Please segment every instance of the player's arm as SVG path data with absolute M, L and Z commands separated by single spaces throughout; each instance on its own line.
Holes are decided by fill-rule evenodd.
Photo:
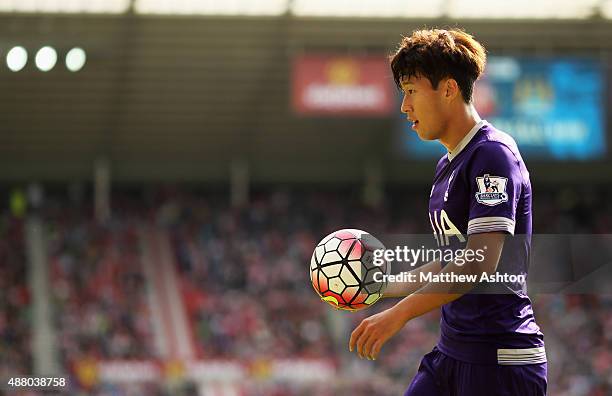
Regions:
M 427 282 L 419 280 L 421 279 L 420 273 L 429 273 L 436 274 L 440 272 L 442 268 L 439 260 L 435 260 L 421 266 L 409 272 L 415 275 L 416 281 L 412 282 L 408 281 L 402 282 L 397 281 L 389 283 L 383 295 L 383 298 L 394 297 L 405 297 L 415 292 L 423 287 Z
M 431 311 L 457 299 L 474 288 L 477 282 L 463 282 L 459 283 L 447 282 L 430 282 L 417 291 L 404 298 L 393 307 L 384 311 L 364 319 L 351 335 L 349 343 L 349 350 L 356 348 L 360 356 L 370 359 L 375 359 L 386 341 L 395 334 L 410 320 Z M 453 272 L 458 275 L 481 274 L 485 272 L 490 274 L 496 271 L 504 244 L 505 234 L 501 232 L 489 232 L 470 235 L 467 242 L 466 249 L 480 249 L 484 252 L 482 261 L 478 261 L 475 257 L 471 260 L 466 260 L 465 264 L 460 266 L 452 262 L 448 264 L 438 273 L 442 276 Z
M 416 292 L 406 297 L 392 308 L 399 317 L 406 322 L 442 306 L 457 299 L 472 290 L 478 282 L 482 273 L 492 274 L 496 271 L 503 247 L 506 233 L 500 232 L 490 232 L 470 235 L 467 242 L 466 250 L 479 250 L 484 252 L 482 262 L 474 258 L 460 266 L 454 263 L 449 263 L 439 273 L 440 275 L 454 273 L 458 275 L 476 275 L 476 282 L 435 282 L 428 283 Z

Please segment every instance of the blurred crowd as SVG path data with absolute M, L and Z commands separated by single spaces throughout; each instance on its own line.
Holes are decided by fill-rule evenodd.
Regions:
M 361 319 L 395 302 L 387 299 L 368 310 L 356 313 L 337 312 L 319 300 L 309 284 L 307 268 L 314 247 L 321 238 L 338 228 L 357 228 L 376 233 L 430 233 L 427 211 L 427 190 L 390 191 L 384 204 L 375 210 L 360 205 L 360 194 L 344 191 L 313 192 L 309 190 L 254 192 L 248 205 L 230 208 L 224 195 L 193 192 L 183 189 L 162 189 L 153 193 L 132 194 L 118 197 L 116 214 L 108 222 L 94 222 L 88 209 L 73 207 L 60 199 L 43 217 L 48 229 L 48 250 L 51 288 L 62 363 L 68 372 L 73 362 L 82 358 L 119 359 L 156 358 L 143 269 L 139 263 L 138 225 L 153 224 L 167 230 L 179 275 L 179 283 L 198 358 L 205 359 L 233 358 L 243 361 L 265 358 L 330 358 L 340 370 L 337 383 L 330 386 L 261 382 L 240 389 L 240 396 L 352 394 L 401 395 L 415 372 L 422 356 L 434 347 L 439 331 L 439 315 L 435 312 L 410 322 L 405 329 L 389 342 L 376 362 L 362 361 L 347 352 L 348 335 Z M 544 331 L 549 361 L 549 394 L 565 396 L 603 396 L 612 393 L 612 296 L 595 295 L 547 295 L 533 295 L 537 320 Z M 22 223 L 7 215 L 2 218 L 0 253 L 0 353 L 0 370 L 31 371 L 30 318 Z M 578 190 L 540 191 L 534 207 L 534 230 L 539 233 L 604 233 L 612 231 L 612 191 L 591 187 Z M 105 385 L 94 394 L 138 394 Z M 148 394 L 169 394 L 165 387 L 153 387 Z
M 602 396 L 612 394 L 612 294 L 578 294 L 574 295 L 552 294 L 532 295 L 537 322 L 544 331 L 548 358 L 549 382 L 549 394 L 563 396 Z M 587 185 L 558 190 L 552 189 L 535 192 L 537 198 L 534 205 L 534 232 L 541 234 L 612 234 L 612 189 Z M 582 252 L 585 266 L 592 260 L 594 252 Z
M 583 185 L 578 185 L 559 189 L 551 188 L 534 189 L 533 214 L 533 228 L 534 234 L 608 234 L 612 233 L 612 188 L 603 186 Z
M 612 295 L 601 296 L 588 294 L 580 295 L 540 295 L 535 297 L 535 308 L 536 318 L 544 332 L 548 359 L 550 395 L 565 396 L 585 395 L 592 396 L 604 396 L 612 394 Z
M 331 347 L 331 338 L 320 318 L 322 308 L 309 289 L 302 287 L 308 284 L 308 274 L 303 269 L 303 263 L 309 262 L 315 238 L 307 219 L 293 218 L 285 205 L 262 200 L 245 210 L 230 210 L 201 202 L 194 204 L 171 202 L 165 205 L 181 205 L 175 217 L 168 216 L 168 206 L 162 207 L 162 212 L 167 215 L 159 220 L 168 227 L 181 279 L 181 286 L 188 314 L 192 322 L 199 356 L 204 358 L 235 357 L 241 359 L 253 359 L 263 355 L 280 358 L 295 356 L 324 356 Z
M 24 243 L 24 223 L 22 219 L 13 215 L 8 211 L 3 211 L 0 215 L 0 378 L 4 378 L 9 375 L 16 374 L 22 375 L 30 373 L 32 368 L 31 343 L 31 300 L 28 285 L 26 259 L 26 249 Z
M 128 219 L 114 220 L 101 224 L 94 221 L 88 216 L 80 216 L 78 211 L 63 210 L 47 212 L 46 223 L 48 227 L 47 249 L 55 325 L 62 364 L 67 367 L 73 362 L 84 357 L 98 359 L 128 359 L 149 358 L 153 356 L 152 328 L 145 292 L 145 282 L 140 262 L 139 244 L 136 224 Z

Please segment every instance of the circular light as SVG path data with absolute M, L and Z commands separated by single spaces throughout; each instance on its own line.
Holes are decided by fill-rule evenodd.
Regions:
M 66 66 L 70 71 L 75 72 L 79 71 L 84 65 L 86 61 L 86 54 L 84 50 L 78 47 L 73 48 L 67 53 L 65 61 L 66 62 Z
M 15 72 L 19 71 L 24 68 L 27 62 L 28 55 L 26 49 L 20 46 L 16 46 L 9 51 L 6 56 L 6 63 L 8 67 L 11 71 Z
M 46 46 L 40 49 L 37 53 L 35 57 L 35 62 L 38 69 L 44 72 L 51 70 L 55 66 L 57 59 L 57 53 L 52 47 Z

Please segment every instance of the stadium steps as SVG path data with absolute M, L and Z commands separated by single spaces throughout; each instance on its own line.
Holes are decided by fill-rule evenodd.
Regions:
M 179 359 L 192 360 L 195 356 L 195 350 L 185 309 L 180 293 L 175 260 L 171 250 L 169 238 L 166 232 L 148 224 L 140 229 L 140 237 L 142 252 L 142 261 L 144 273 L 147 281 L 147 294 L 153 319 L 155 339 L 155 343 L 159 356 L 168 359 Z
M 28 283 L 32 298 L 32 323 L 37 324 L 32 327 L 32 341 L 33 375 L 53 375 L 60 374 L 55 329 L 52 323 L 53 314 L 51 304 L 51 296 L 49 288 L 48 266 L 45 240 L 42 221 L 36 217 L 30 217 L 26 222 L 25 232 L 28 273 Z

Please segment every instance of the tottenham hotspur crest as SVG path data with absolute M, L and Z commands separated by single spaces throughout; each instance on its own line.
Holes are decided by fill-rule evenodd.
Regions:
M 477 177 L 476 180 L 478 191 L 475 195 L 477 202 L 485 205 L 492 206 L 508 201 L 508 195 L 506 191 L 507 182 L 508 178 L 496 176 L 491 176 L 486 174 L 482 177 Z

